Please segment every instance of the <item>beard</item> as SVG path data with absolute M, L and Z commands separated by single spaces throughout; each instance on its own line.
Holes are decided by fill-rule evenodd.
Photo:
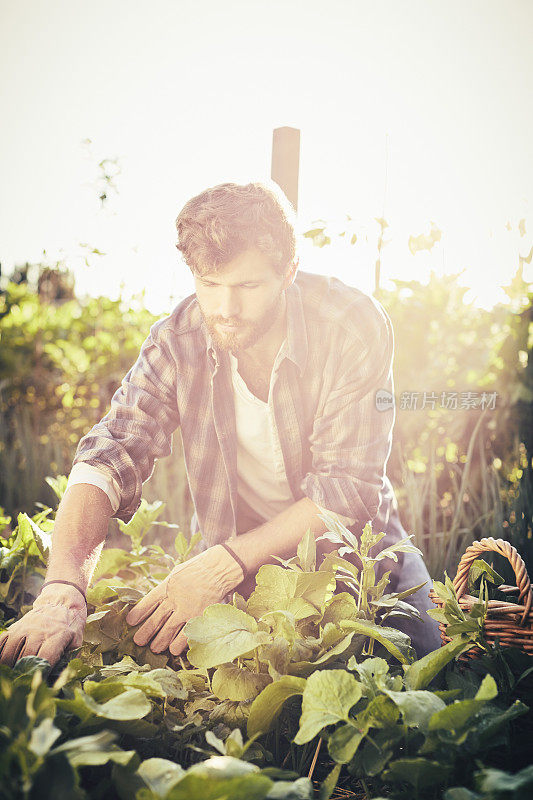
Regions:
M 279 321 L 284 308 L 282 297 L 283 291 L 282 289 L 271 305 L 265 312 L 260 319 L 253 322 L 242 322 L 237 320 L 233 321 L 239 327 L 234 331 L 221 332 L 216 325 L 228 322 L 219 317 L 202 315 L 214 343 L 217 348 L 223 351 L 230 351 L 234 353 L 251 348 Z

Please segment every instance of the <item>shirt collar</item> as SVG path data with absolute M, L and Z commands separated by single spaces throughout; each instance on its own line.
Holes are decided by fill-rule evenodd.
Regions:
M 308 351 L 308 341 L 300 287 L 294 282 L 286 289 L 287 313 L 287 334 L 285 346 L 282 351 L 285 357 L 292 361 L 298 367 L 301 377 L 306 367 Z M 206 351 L 218 367 L 220 359 L 220 352 L 215 346 L 204 320 L 202 326 L 206 340 Z
M 294 362 L 300 372 L 301 377 L 306 367 L 308 351 L 308 341 L 301 294 L 299 286 L 294 282 L 286 289 L 287 309 L 287 348 L 286 357 Z

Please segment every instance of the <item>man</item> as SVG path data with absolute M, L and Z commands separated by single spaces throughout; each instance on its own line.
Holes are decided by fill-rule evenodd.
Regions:
M 318 515 L 326 508 L 359 534 L 367 521 L 387 533 L 383 546 L 404 536 L 391 486 L 384 472 L 391 448 L 394 407 L 380 408 L 375 393 L 392 392 L 393 331 L 388 316 L 377 301 L 333 278 L 297 272 L 294 229 L 286 199 L 261 183 L 223 184 L 207 190 L 185 204 L 177 219 L 178 248 L 194 274 L 196 293 L 182 301 L 170 316 L 154 324 L 137 360 L 114 395 L 109 413 L 80 440 L 67 490 L 58 510 L 45 585 L 32 610 L 0 637 L 1 660 L 11 664 L 20 656 L 36 654 L 55 664 L 64 649 L 80 646 L 86 617 L 85 595 L 112 516 L 128 521 L 140 503 L 142 484 L 151 474 L 155 459 L 170 454 L 172 432 L 180 426 L 189 484 L 195 508 L 192 527 L 202 530 L 203 551 L 179 566 L 128 613 L 127 622 L 139 626 L 134 641 L 157 652 L 183 653 L 187 643 L 182 631 L 185 622 L 238 588 L 274 556 L 290 558 L 308 527 L 318 537 L 327 528 Z M 392 576 L 393 588 L 404 588 L 430 580 L 421 558 L 406 555 Z M 409 630 L 420 655 L 439 645 L 436 625 L 424 614 L 426 620 Z M 429 606 L 426 589 L 419 592 L 415 601 L 421 612 Z

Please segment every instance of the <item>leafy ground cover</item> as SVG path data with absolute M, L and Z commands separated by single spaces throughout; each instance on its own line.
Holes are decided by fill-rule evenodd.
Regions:
M 104 549 L 88 595 L 89 613 L 83 647 L 66 655 L 54 669 L 37 657 L 22 658 L 14 668 L 0 666 L 0 798 L 41 797 L 234 800 L 348 797 L 465 800 L 524 797 L 533 786 L 530 745 L 532 731 L 533 660 L 517 650 L 486 646 L 482 633 L 488 593 L 484 580 L 491 577 L 497 590 L 498 576 L 480 563 L 475 569 L 479 599 L 469 615 L 458 609 L 451 582 L 435 585 L 446 605 L 434 613 L 447 621 L 450 644 L 417 661 L 408 637 L 394 627 L 395 620 L 416 615 L 407 594 L 388 592 L 387 561 L 414 549 L 409 540 L 376 553 L 381 536 L 367 524 L 359 540 L 328 514 L 326 537 L 339 548 L 318 563 L 313 536 L 304 537 L 294 558 L 260 568 L 254 592 L 247 598 L 235 593 L 229 602 L 213 605 L 185 626 L 190 650 L 178 660 L 136 645 L 125 617 L 131 605 L 165 576 L 176 561 L 188 558 L 195 546 L 178 528 L 162 521 L 163 503 L 144 503 L 130 523 L 121 525 L 122 546 Z M 6 628 L 28 610 L 43 580 L 54 521 L 54 509 L 42 508 L 34 515 L 20 514 L 12 531 L 8 517 L 0 514 L 0 612 Z M 159 526 L 174 537 L 173 553 L 153 542 Z M 483 656 L 466 664 L 455 660 L 474 646 L 483 648 Z M 65 489 L 64 478 L 49 481 L 59 498 Z

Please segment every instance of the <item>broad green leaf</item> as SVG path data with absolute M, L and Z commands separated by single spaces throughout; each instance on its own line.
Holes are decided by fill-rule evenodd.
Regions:
M 27 522 L 29 523 L 34 539 L 43 561 L 45 563 L 47 562 L 52 542 L 52 535 L 42 530 L 31 518 L 27 517 Z
M 497 696 L 498 692 L 497 686 L 495 681 L 491 674 L 485 675 L 481 684 L 475 696 L 475 700 L 489 700 L 493 699 Z
M 259 646 L 271 640 L 270 635 L 264 631 L 260 631 L 256 620 L 250 615 L 229 604 L 215 604 L 206 608 L 202 616 L 189 620 L 182 630 L 189 641 L 188 661 L 196 667 L 208 668 L 232 661 L 236 658 L 254 650 Z
M 219 722 L 231 728 L 238 726 L 242 727 L 246 724 L 251 704 L 251 701 L 237 701 L 223 700 L 217 702 L 209 714 L 209 724 L 215 724 Z M 228 752 L 227 755 L 234 755 Z
M 374 657 L 365 660 L 358 664 L 353 658 L 348 663 L 348 669 L 357 671 L 359 677 L 365 688 L 365 694 L 372 697 L 386 688 L 392 688 L 389 673 L 389 665 L 385 659 Z
M 320 611 L 323 607 L 329 590 L 333 588 L 334 580 L 328 572 L 298 572 L 274 565 L 263 565 L 259 570 L 256 577 L 256 587 L 248 601 L 247 608 L 248 612 L 258 618 L 271 611 L 278 610 L 285 610 L 291 612 L 297 620 L 319 615 Z
M 260 774 L 259 768 L 255 765 L 229 756 L 213 756 L 206 761 L 192 765 L 181 779 L 168 793 L 165 800 L 264 800 L 274 783 L 269 778 Z
M 303 744 L 313 739 L 322 729 L 331 724 L 349 720 L 349 711 L 360 699 L 362 692 L 361 685 L 352 674 L 343 670 L 326 670 L 313 673 L 307 680 L 302 699 L 302 711 L 299 730 L 294 740 L 295 744 Z
M 17 661 L 13 669 L 13 677 L 24 675 L 29 676 L 33 675 L 37 672 L 48 672 L 50 668 L 50 665 L 48 661 L 37 656 L 25 656 Z
M 213 779 L 224 778 L 224 779 L 240 777 L 252 774 L 258 774 L 260 771 L 258 766 L 247 761 L 227 756 L 211 756 L 209 759 L 193 765 L 187 770 L 187 774 L 194 774 Z
M 207 730 L 205 734 L 206 741 L 209 745 L 213 747 L 222 755 L 226 755 L 226 747 L 223 741 L 216 736 L 213 731 Z
M 99 671 L 102 677 L 109 677 L 113 676 L 126 675 L 133 671 L 145 673 L 151 670 L 150 669 L 149 665 L 139 666 L 130 656 L 126 655 L 119 661 L 102 667 Z
M 440 582 L 435 580 L 433 582 L 433 589 L 439 598 L 444 601 L 452 601 L 457 602 L 457 598 L 455 590 L 452 582 L 449 577 L 445 572 L 445 583 Z
M 533 789 L 533 764 L 514 774 L 495 769 L 488 768 L 484 768 L 476 778 L 476 789 L 483 791 L 486 797 L 490 797 L 499 792 L 506 794 L 513 792 L 515 798 L 524 798 L 531 795 L 530 791 L 526 794 L 527 789 Z
M 188 695 L 188 690 L 184 687 L 182 682 L 176 671 L 167 667 L 162 668 L 157 668 L 147 673 L 146 677 L 158 683 L 162 690 L 168 701 L 181 700 L 187 699 Z
M 355 585 L 355 580 L 358 578 L 359 570 L 356 566 L 346 559 L 340 557 L 337 551 L 326 553 L 319 567 L 319 571 L 326 571 L 335 576 L 339 581 L 341 577 L 354 579 L 350 582 Z
M 402 600 L 417 592 L 425 586 L 427 582 L 424 582 L 419 584 L 402 591 L 403 592 L 382 595 L 381 600 L 384 602 L 390 599 Z
M 181 558 L 184 558 L 187 552 L 189 544 L 185 536 L 182 531 L 179 531 L 175 538 L 174 545 L 176 551 Z
M 149 789 L 159 798 L 164 798 L 173 787 L 183 776 L 186 773 L 182 766 L 166 759 L 160 758 L 149 758 L 142 762 L 137 771 L 137 773 L 141 778 Z
M 226 749 L 226 754 L 241 759 L 251 743 L 250 740 L 247 745 L 244 745 L 242 732 L 240 728 L 236 728 L 231 731 L 231 733 L 226 737 L 224 745 Z
M 51 718 L 46 718 L 37 726 L 32 731 L 30 740 L 28 745 L 29 749 L 39 757 L 45 756 L 61 733 L 59 729 L 55 727 Z
M 337 644 L 344 636 L 344 632 L 335 624 L 330 622 L 325 624 L 320 635 L 317 640 L 319 643 L 321 648 L 325 651 Z
M 429 722 L 429 731 L 439 730 L 460 731 L 470 724 L 474 723 L 473 718 L 483 707 L 487 701 L 483 700 L 468 699 L 453 702 L 440 711 L 436 712 L 431 718 Z
M 268 792 L 274 783 L 267 777 L 259 774 L 244 775 L 240 777 L 230 778 L 207 777 L 190 773 L 192 767 L 185 776 L 167 794 L 165 800 L 262 800 L 267 797 Z
M 422 758 L 406 758 L 390 762 L 388 768 L 383 775 L 384 781 L 407 782 L 413 786 L 417 790 L 434 785 L 438 786 L 446 782 L 449 769 L 448 765 Z
M 52 758 L 47 758 L 41 767 L 33 776 L 33 784 L 34 790 L 38 788 L 38 793 L 34 791 L 28 796 L 32 798 L 37 796 L 42 800 L 59 800 L 59 798 L 69 798 L 69 800 L 84 800 L 79 790 L 79 778 L 75 770 L 71 765 L 65 755 L 60 754 Z M 18 791 L 15 795 L 7 793 L 3 796 L 12 798 L 21 796 Z
M 388 547 L 381 551 L 374 557 L 376 561 L 380 561 L 386 558 L 390 558 L 397 563 L 397 554 L 400 553 L 423 555 L 421 550 L 409 540 L 414 537 L 412 536 L 405 537 L 398 542 Z
M 59 501 L 61 500 L 66 490 L 68 480 L 67 476 L 63 475 L 59 475 L 55 477 L 47 476 L 45 479 L 46 483 L 51 487 Z
M 342 764 L 336 764 L 324 780 L 320 786 L 318 800 L 330 800 L 337 785 L 340 774 L 342 768 Z
M 374 598 L 378 601 L 385 598 L 384 592 L 390 581 L 390 571 L 386 571 L 375 586 L 371 587 L 369 591 L 370 596 Z
M 471 565 L 468 576 L 468 588 L 469 592 L 474 589 L 478 580 L 483 576 L 489 581 L 496 586 L 499 586 L 504 583 L 504 578 L 498 573 L 482 558 L 478 558 Z
M 195 533 L 188 541 L 182 531 L 179 531 L 175 539 L 174 545 L 180 560 L 183 561 L 189 557 L 196 545 L 201 539 L 201 533 L 199 532 Z M 157 523 L 156 524 L 162 525 L 165 523 Z
M 117 548 L 110 548 L 103 550 L 100 556 L 93 575 L 93 584 L 105 576 L 112 578 L 116 581 L 118 576 L 123 570 L 127 569 L 132 562 L 136 557 L 131 553 L 125 550 Z M 90 598 L 90 589 L 87 597 Z
M 480 795 L 469 790 L 464 787 L 456 787 L 446 790 L 443 796 L 443 800 L 481 800 Z
M 399 710 L 390 697 L 384 694 L 377 694 L 369 703 L 367 707 L 357 714 L 356 719 L 356 723 L 358 727 L 366 732 L 371 728 L 393 728 L 399 717 Z
M 405 672 L 405 679 L 406 687 L 410 689 L 425 689 L 433 679 L 448 663 L 472 647 L 473 643 L 462 638 L 458 638 L 451 641 L 439 649 L 428 654 L 408 667 Z
M 434 620 L 447 626 L 449 620 L 443 608 L 436 608 L 434 609 L 428 609 L 426 613 Z
M 201 671 L 197 669 L 183 669 L 175 671 L 176 676 L 187 691 L 200 694 L 208 689 L 208 679 L 206 676 L 205 671 Z
M 118 522 L 120 530 L 132 539 L 132 549 L 137 550 L 141 545 L 144 537 L 152 525 L 164 510 L 165 504 L 161 501 L 156 501 L 150 504 L 143 498 L 139 507 L 130 521 L 127 524 L 119 520 Z
M 327 663 L 337 656 L 345 652 L 349 647 L 353 638 L 354 632 L 339 636 L 338 641 L 337 641 L 322 654 L 313 662 L 315 665 Z
M 206 742 L 216 749 L 221 755 L 229 755 L 241 759 L 248 746 L 244 746 L 242 733 L 239 728 L 235 728 L 223 741 L 216 736 L 213 731 L 209 730 L 205 733 Z
M 309 675 L 316 670 L 317 666 L 322 665 L 322 666 L 335 660 L 349 649 L 354 635 L 353 631 L 345 635 L 341 634 L 341 638 L 331 647 L 313 661 L 304 660 L 300 661 L 293 661 L 288 668 L 290 673 L 304 677 Z
M 286 610 L 277 610 L 264 613 L 258 621 L 267 623 L 271 628 L 271 632 L 275 642 L 284 639 L 292 646 L 298 637 L 298 633 L 296 629 L 296 620 L 294 614 Z
M 32 525 L 32 521 L 25 512 L 18 513 L 17 524 L 15 539 L 12 548 L 14 550 L 21 548 L 25 549 L 29 555 L 37 555 L 45 563 L 42 553 L 34 534 L 34 527 L 37 528 L 37 526 Z M 45 543 L 42 541 L 41 546 L 45 547 Z
M 339 624 L 342 619 L 355 619 L 357 616 L 357 606 L 355 598 L 347 592 L 340 592 L 327 601 L 322 620 L 322 626 L 324 627 L 329 623 Z
M 267 663 L 270 676 L 275 680 L 288 673 L 290 661 L 290 647 L 289 642 L 283 638 L 281 639 L 276 639 L 272 642 L 261 645 L 258 651 L 260 662 Z
M 315 537 L 310 528 L 306 532 L 298 545 L 297 554 L 301 567 L 304 572 L 311 572 L 315 571 L 316 565 L 316 544 Z
M 418 727 L 424 731 L 428 731 L 429 721 L 433 714 L 440 711 L 446 707 L 444 701 L 431 692 L 422 690 L 417 691 L 415 690 L 400 692 L 385 690 L 387 694 L 400 710 L 405 723 L 409 727 Z
M 228 664 L 223 664 L 217 668 L 212 678 L 212 692 L 220 699 L 227 699 L 235 701 L 251 700 L 255 698 L 266 686 L 272 682 L 272 678 L 268 674 L 262 673 L 255 673 L 245 668 L 241 668 L 230 663 Z
M 285 781 L 287 780 L 276 781 L 266 796 L 266 800 L 311 800 L 315 797 L 313 785 L 311 781 L 308 777 L 302 777 L 292 781 Z
M 75 658 L 71 660 L 61 672 L 53 685 L 54 692 L 58 692 L 60 689 L 64 689 L 68 685 L 76 681 L 81 681 L 95 673 L 95 668 L 89 665 L 79 658 Z
M 451 637 L 463 634 L 475 637 L 480 633 L 482 626 L 474 619 L 468 619 L 467 621 L 452 623 L 447 626 L 446 634 Z
M 351 760 L 365 735 L 365 731 L 361 731 L 352 723 L 345 723 L 339 727 L 329 736 L 328 743 L 328 751 L 332 758 L 339 764 L 346 764 Z
M 110 603 L 101 610 L 89 616 L 84 633 L 84 649 L 87 643 L 94 646 L 82 651 L 80 655 L 85 658 L 91 653 L 103 653 L 111 651 L 120 657 L 122 655 L 131 655 L 135 661 L 142 664 L 147 663 L 156 668 L 165 666 L 168 661 L 168 655 L 152 653 L 148 646 L 139 646 L 132 640 L 137 629 L 127 624 L 126 618 L 130 607 L 119 599 Z
M 418 609 L 414 606 L 408 603 L 401 601 L 397 601 L 395 606 L 389 611 L 384 614 L 379 622 L 382 624 L 387 620 L 391 618 L 413 619 L 421 620 L 421 615 Z
M 114 696 L 127 689 L 139 689 L 148 697 L 155 697 L 164 699 L 167 695 L 160 682 L 154 677 L 153 673 L 159 671 L 154 670 L 148 673 L 140 673 L 135 670 L 126 675 L 118 677 L 109 677 L 94 684 L 94 689 L 92 682 L 85 682 L 84 686 L 84 690 L 94 698 L 98 702 L 102 702 L 105 696 L 106 690 L 110 690 L 114 693 L 108 697 Z M 160 672 L 164 673 L 166 672 L 163 668 Z M 113 692 L 114 686 L 117 689 Z
M 376 533 L 373 532 L 371 523 L 370 521 L 365 524 L 361 536 L 360 553 L 363 558 L 364 559 L 368 558 L 370 550 L 378 544 L 386 535 L 384 532 Z
M 247 732 L 249 737 L 268 732 L 274 723 L 280 712 L 285 701 L 291 697 L 303 694 L 306 684 L 306 679 L 286 675 L 270 684 L 256 697 L 251 706 L 247 724 Z
M 382 773 L 393 756 L 397 746 L 407 736 L 407 728 L 403 725 L 394 725 L 394 726 L 376 730 L 372 734 L 371 740 L 367 737 L 362 745 L 358 750 L 354 759 L 354 766 L 357 771 L 369 776 L 373 777 Z
M 526 714 L 530 708 L 520 701 L 516 700 L 513 705 L 503 711 L 492 708 L 490 716 L 481 718 L 475 728 L 475 741 L 480 749 L 490 746 L 491 740 L 498 735 L 501 730 L 506 728 L 515 719 Z
M 349 545 L 353 553 L 359 553 L 359 544 L 357 536 L 350 531 L 340 521 L 337 516 L 328 511 L 323 510 L 322 514 L 317 515 L 327 525 L 328 531 L 318 539 L 327 539 L 334 542 Z
M 388 652 L 404 664 L 408 664 L 411 650 L 410 638 L 404 633 L 394 628 L 377 625 L 368 621 L 342 620 L 341 627 L 370 638 L 376 640 L 386 648 Z
M 80 689 L 76 688 L 74 692 L 74 699 L 61 699 L 56 702 L 58 706 L 68 712 L 75 714 L 83 721 L 94 715 L 103 719 L 116 720 L 139 720 L 148 714 L 152 708 L 151 704 L 142 691 L 135 689 L 129 689 L 101 705 Z
M 129 764 L 133 759 L 138 758 L 135 751 L 123 751 L 115 744 L 116 734 L 109 731 L 103 731 L 87 736 L 72 739 L 52 750 L 50 755 L 61 753 L 65 754 L 73 767 L 86 766 L 96 766 L 104 764 L 110 761 L 124 765 Z

